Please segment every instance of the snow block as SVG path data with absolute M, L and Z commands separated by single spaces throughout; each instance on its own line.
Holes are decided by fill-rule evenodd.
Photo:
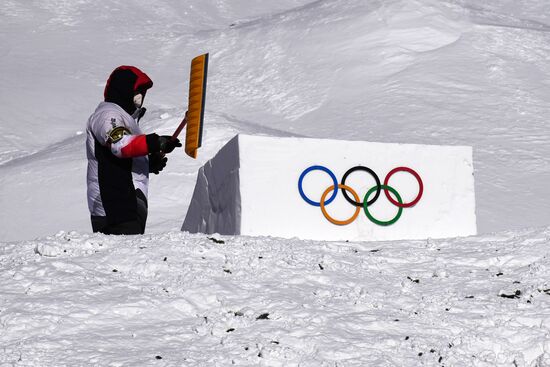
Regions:
M 321 240 L 347 240 L 358 241 L 440 238 L 476 235 L 476 224 L 472 148 L 463 146 L 443 146 L 377 143 L 358 141 L 237 135 L 200 169 L 192 199 L 182 227 L 183 231 L 234 235 L 269 236 Z M 340 189 L 332 200 L 334 183 L 342 184 L 345 173 L 358 166 L 345 177 L 345 185 L 357 194 L 357 199 L 349 192 L 349 202 Z M 361 204 L 369 191 L 366 201 L 371 202 L 365 210 Z M 313 204 L 321 201 L 324 192 L 324 208 Z M 326 218 L 332 218 L 334 222 L 350 222 L 345 225 L 334 224 Z M 376 175 L 381 185 L 378 195 Z M 313 166 L 323 166 L 323 169 L 307 169 Z M 401 205 L 394 192 L 401 196 Z

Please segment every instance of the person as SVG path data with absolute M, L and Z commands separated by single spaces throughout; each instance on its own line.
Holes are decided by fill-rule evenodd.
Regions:
M 87 137 L 86 146 L 88 163 L 87 174 L 87 194 L 93 232 L 116 235 L 143 234 L 146 226 L 148 202 L 147 200 L 149 173 L 159 174 L 166 165 L 168 159 L 165 155 L 182 146 L 181 142 L 168 136 L 160 136 L 156 133 L 144 134 L 138 124 L 147 109 L 143 107 L 143 101 L 148 90 L 153 86 L 153 81 L 143 72 L 135 66 L 120 66 L 113 71 L 107 81 L 104 92 L 104 99 L 89 118 L 87 124 Z

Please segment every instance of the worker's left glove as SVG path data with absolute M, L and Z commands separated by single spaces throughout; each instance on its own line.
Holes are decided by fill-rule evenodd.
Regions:
M 182 145 L 178 138 L 174 138 L 173 140 L 171 136 L 160 136 L 159 139 L 160 151 L 166 154 L 170 153 L 177 147 L 181 147 Z
M 177 147 L 181 147 L 182 145 L 178 138 L 172 139 L 172 136 L 166 135 L 160 136 L 155 133 L 146 135 L 146 139 L 148 148 L 150 154 L 160 152 L 165 154 L 170 153 Z
M 149 154 L 148 159 L 149 157 L 149 173 L 153 173 L 158 175 L 164 168 L 166 165 L 167 161 L 167 157 L 164 156 L 160 153 L 152 153 L 154 154 Z

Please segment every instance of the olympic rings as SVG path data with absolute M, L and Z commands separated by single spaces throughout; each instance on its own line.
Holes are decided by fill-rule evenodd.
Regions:
M 355 213 L 349 219 L 345 220 L 337 220 L 331 217 L 327 212 L 325 208 L 326 202 L 325 204 L 325 199 L 329 192 L 334 190 L 336 193 L 338 191 L 334 189 L 334 186 L 331 186 L 326 189 L 321 198 L 320 205 L 321 210 L 326 219 L 332 223 L 338 225 L 346 225 L 352 223 L 356 219 L 360 212 L 360 207 L 356 207 Z M 355 199 L 355 200 L 359 201 L 360 199 L 357 193 L 350 187 L 343 184 L 338 184 L 338 188 L 342 189 L 344 193 L 346 190 L 351 192 Z
M 419 174 L 411 168 L 402 166 L 393 169 L 386 175 L 383 186 L 380 184 L 380 180 L 375 172 L 370 168 L 363 166 L 355 166 L 348 170 L 344 175 L 341 183 L 338 183 L 336 177 L 332 171 L 326 167 L 318 165 L 314 165 L 304 170 L 301 174 L 298 181 L 298 187 L 301 197 L 310 205 L 320 207 L 323 214 L 327 220 L 336 225 L 346 225 L 352 223 L 357 217 L 362 206 L 365 214 L 370 221 L 381 226 L 388 226 L 394 224 L 401 216 L 403 208 L 408 208 L 417 204 L 420 200 L 423 194 L 423 183 Z M 333 181 L 333 185 L 328 187 L 322 194 L 320 202 L 316 202 L 308 198 L 303 191 L 303 180 L 308 173 L 315 170 L 319 170 L 328 174 Z M 408 203 L 403 203 L 400 195 L 394 188 L 388 185 L 389 180 L 392 175 L 401 171 L 408 172 L 414 176 L 418 183 L 419 187 L 419 191 L 415 199 Z M 330 204 L 337 196 L 338 190 L 340 188 L 346 200 L 351 204 L 356 207 L 355 213 L 349 218 L 345 220 L 338 220 L 331 217 L 326 210 L 326 205 Z M 356 191 L 344 183 L 349 175 L 356 171 L 364 171 L 370 174 L 374 178 L 376 185 L 369 189 L 365 195 L 362 203 Z M 391 220 L 383 221 L 376 219 L 369 211 L 368 207 L 375 203 L 378 199 L 382 188 L 388 200 L 393 204 L 399 208 L 397 213 Z M 327 196 L 332 190 L 333 192 L 329 199 L 325 200 Z M 353 195 L 355 200 L 349 197 L 347 190 Z M 370 196 L 375 190 L 376 192 L 373 198 L 369 200 Z M 397 200 L 391 196 L 389 192 L 396 196 Z

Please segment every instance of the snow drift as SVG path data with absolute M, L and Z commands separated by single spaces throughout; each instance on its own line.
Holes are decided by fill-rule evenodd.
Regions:
M 289 366 L 322 367 L 347 366 L 500 366 L 543 367 L 550 365 L 550 258 L 549 249 L 550 227 L 458 239 L 379 242 L 324 242 L 241 236 L 231 237 L 197 235 L 181 232 L 122 237 L 62 232 L 42 239 L 0 245 L 0 366 L 229 366 Z

